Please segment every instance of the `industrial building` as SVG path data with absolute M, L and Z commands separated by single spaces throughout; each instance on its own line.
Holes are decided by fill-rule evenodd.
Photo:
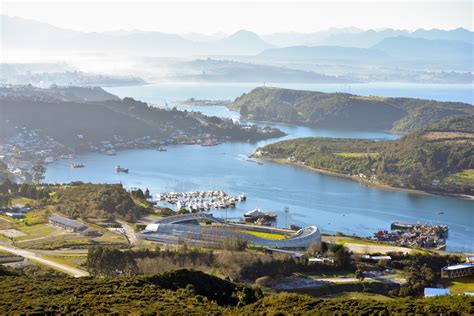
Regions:
M 62 216 L 56 215 L 51 215 L 48 219 L 50 224 L 54 226 L 59 227 L 68 231 L 74 232 L 78 232 L 86 230 L 88 227 L 85 225 L 79 222 Z
M 441 271 L 441 276 L 444 278 L 453 278 L 467 276 L 474 274 L 474 265 L 473 263 L 465 262 L 467 263 L 463 263 L 450 266 L 443 267 Z

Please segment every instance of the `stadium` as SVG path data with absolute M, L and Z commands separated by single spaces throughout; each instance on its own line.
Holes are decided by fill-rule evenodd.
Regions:
M 225 222 L 206 213 L 191 214 L 171 216 L 157 220 L 147 225 L 145 229 L 140 233 L 140 237 L 146 240 L 171 244 L 186 243 L 204 246 L 211 246 L 222 247 L 226 239 L 242 240 L 247 242 L 249 246 L 291 249 L 303 249 L 313 244 L 318 244 L 322 241 L 319 229 L 315 226 L 311 226 L 295 231 L 284 229 L 249 225 Z M 265 238 L 257 235 L 258 233 L 283 235 L 287 238 L 275 239 Z

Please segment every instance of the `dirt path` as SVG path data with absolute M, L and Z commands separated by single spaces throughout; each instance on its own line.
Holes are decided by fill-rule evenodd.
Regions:
M 88 272 L 78 269 L 65 265 L 43 258 L 38 254 L 28 250 L 20 249 L 15 247 L 0 245 L 0 249 L 23 257 L 32 260 L 42 263 L 56 269 L 63 271 L 72 275 L 75 277 L 82 277 L 89 276 Z

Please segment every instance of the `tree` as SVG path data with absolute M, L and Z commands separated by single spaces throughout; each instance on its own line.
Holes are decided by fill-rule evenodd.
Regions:
M 343 268 L 349 266 L 351 262 L 351 253 L 345 248 L 341 245 L 336 245 L 331 246 L 331 250 L 334 254 L 334 258 L 336 266 Z
M 239 238 L 226 238 L 224 241 L 224 249 L 232 251 L 243 251 L 247 248 L 248 244 L 247 241 L 243 240 Z
M 243 104 L 240 109 L 240 115 L 245 118 L 246 117 L 248 116 L 249 112 L 248 106 L 245 104 Z
M 365 278 L 365 277 L 362 270 L 359 267 L 355 272 L 355 276 L 359 281 L 363 281 Z
M 322 252 L 322 244 L 320 243 L 314 242 L 310 244 L 307 249 L 307 252 L 309 256 L 313 256 L 317 255 L 317 254 Z

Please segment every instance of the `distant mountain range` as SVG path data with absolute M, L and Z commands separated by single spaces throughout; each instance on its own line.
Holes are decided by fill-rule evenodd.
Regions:
M 276 47 L 301 46 L 336 46 L 362 48 L 370 48 L 378 44 L 387 38 L 400 37 L 416 39 L 462 41 L 474 45 L 474 32 L 461 28 L 447 31 L 438 29 L 428 30 L 420 29 L 413 31 L 387 29 L 381 30 L 363 30 L 356 28 L 336 28 L 310 33 L 297 33 L 293 32 L 268 34 L 259 36 L 253 32 L 242 30 L 228 36 L 221 33 L 209 35 L 194 33 L 189 33 L 181 35 L 158 32 L 132 31 L 121 31 L 97 33 L 86 33 L 63 29 L 41 22 L 15 17 L 0 15 L 2 49 L 63 49 L 94 51 L 115 51 L 145 55 L 168 56 L 213 55 L 256 55 L 269 48 Z
M 433 40 L 456 40 L 474 44 L 474 33 L 468 30 L 462 28 L 458 28 L 450 31 L 436 29 L 430 30 L 419 29 L 413 32 L 402 30 L 387 29 L 379 31 L 371 30 L 363 31 L 363 30 L 348 32 L 334 32 L 319 41 L 308 44 L 323 46 L 340 46 L 353 47 L 368 48 L 373 46 L 385 39 L 391 37 L 396 37 L 400 36 L 414 38 L 419 38 Z
M 116 52 L 139 55 L 174 56 L 207 55 L 253 55 L 273 46 L 267 43 L 254 33 L 242 30 L 222 39 L 215 39 L 208 41 L 193 41 L 176 34 L 169 34 L 158 32 L 124 32 L 86 33 L 62 29 L 45 23 L 2 15 L 0 16 L 2 28 L 1 35 L 2 49 L 13 50 L 25 50 L 29 49 L 42 50 L 101 51 Z
M 378 43 L 369 48 L 348 47 L 340 46 L 297 46 L 267 49 L 258 56 L 291 61 L 296 60 L 308 60 L 332 62 L 343 62 L 349 64 L 360 62 L 367 64 L 372 64 L 397 66 L 398 65 L 406 67 L 412 65 L 422 69 L 424 67 L 438 67 L 452 70 L 473 71 L 473 60 L 474 46 L 470 43 L 458 40 L 444 40 L 415 38 L 403 36 L 383 38 L 379 43 Z

